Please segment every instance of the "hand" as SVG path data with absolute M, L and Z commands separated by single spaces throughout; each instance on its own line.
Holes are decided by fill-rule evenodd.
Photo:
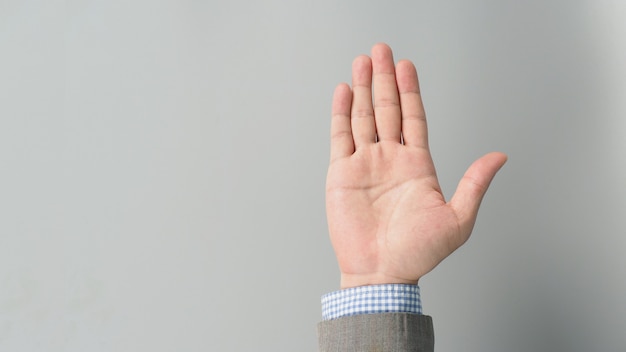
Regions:
M 428 146 L 427 126 L 415 66 L 409 61 L 400 61 L 395 68 L 391 50 L 386 44 L 377 44 L 372 49 L 372 57 L 360 56 L 354 60 L 352 70 L 352 89 L 345 83 L 337 86 L 333 96 L 331 131 L 331 159 L 327 177 L 326 198 L 330 236 L 340 267 L 342 288 L 383 283 L 415 283 L 468 239 L 474 225 L 480 203 L 493 177 L 506 161 L 506 154 L 490 153 L 475 161 L 462 178 L 452 199 L 447 203 L 442 194 Z

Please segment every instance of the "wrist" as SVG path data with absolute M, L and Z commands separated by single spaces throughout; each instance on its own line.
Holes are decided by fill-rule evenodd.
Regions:
M 344 289 L 362 286 L 380 285 L 387 284 L 395 284 L 418 285 L 419 278 L 415 280 L 404 279 L 387 275 L 377 274 L 349 274 L 341 273 L 340 288 Z

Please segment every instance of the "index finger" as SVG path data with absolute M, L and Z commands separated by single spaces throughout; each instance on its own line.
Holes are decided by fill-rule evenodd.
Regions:
M 396 71 L 397 81 L 400 98 L 400 102 L 402 113 L 402 136 L 405 145 L 428 149 L 428 136 L 426 116 L 422 100 L 417 73 L 414 65 L 409 60 L 402 60 L 397 64 Z

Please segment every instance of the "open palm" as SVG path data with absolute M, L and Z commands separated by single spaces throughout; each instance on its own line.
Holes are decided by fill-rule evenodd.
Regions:
M 506 161 L 506 155 L 492 152 L 475 161 L 466 172 L 451 200 L 446 202 L 441 192 L 428 146 L 426 121 L 415 68 L 410 61 L 400 61 L 395 67 L 390 47 L 384 44 L 378 44 L 372 48 L 372 57 L 360 56 L 354 60 L 352 88 L 342 83 L 336 88 L 333 100 L 331 131 L 331 158 L 327 180 L 327 213 L 331 240 L 339 263 L 342 288 L 364 285 L 388 283 L 415 283 L 467 240 L 472 230 L 481 200 L 495 174 Z

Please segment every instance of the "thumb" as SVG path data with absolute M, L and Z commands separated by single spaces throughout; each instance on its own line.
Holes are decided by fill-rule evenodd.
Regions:
M 449 203 L 456 213 L 459 220 L 459 224 L 463 233 L 469 235 L 473 228 L 477 215 L 480 204 L 494 176 L 507 160 L 507 155 L 497 152 L 492 152 L 478 159 L 469 167 L 458 185 L 455 193 Z

